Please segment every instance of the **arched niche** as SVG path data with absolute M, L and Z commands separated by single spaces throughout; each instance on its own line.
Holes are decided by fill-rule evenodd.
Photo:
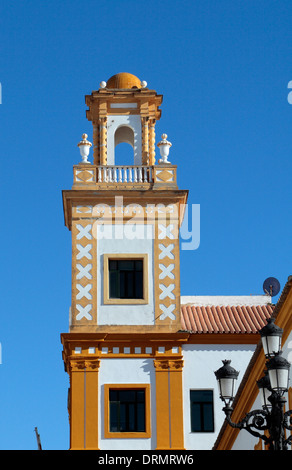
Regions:
M 122 166 L 127 165 L 135 165 L 137 166 L 142 165 L 142 148 L 141 125 L 141 121 L 140 116 L 136 115 L 131 116 L 112 116 L 108 119 L 107 138 L 107 165 L 118 165 Z M 125 157 L 124 162 L 122 153 Z
M 128 165 L 130 166 L 134 165 L 134 151 L 135 143 L 134 130 L 127 126 L 119 126 L 116 131 L 114 136 L 115 154 L 115 165 L 120 166 L 124 166 Z
M 118 144 L 123 143 L 127 143 L 131 145 L 134 150 L 134 133 L 133 129 L 128 126 L 123 125 L 119 127 L 116 130 L 114 138 L 115 148 Z

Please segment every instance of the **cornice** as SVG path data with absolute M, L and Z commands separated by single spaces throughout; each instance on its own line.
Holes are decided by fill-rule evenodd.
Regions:
M 243 334 L 237 333 L 236 334 L 230 333 L 220 333 L 222 334 L 214 333 L 195 333 L 189 332 L 189 338 L 188 343 L 191 344 L 257 344 L 260 338 L 260 334 L 250 333 Z
M 61 341 L 64 347 L 67 343 L 83 343 L 87 344 L 95 342 L 123 342 L 127 343 L 136 342 L 153 342 L 151 343 L 176 342 L 185 343 L 188 341 L 189 335 L 188 333 L 178 332 L 174 332 L 164 333 L 160 331 L 143 333 L 133 332 L 132 333 L 128 331 L 123 333 L 105 333 L 107 332 L 101 333 L 76 333 L 78 332 L 70 333 L 61 333 Z
M 108 189 L 104 190 L 84 189 L 72 190 L 63 190 L 62 193 L 64 216 L 64 221 L 69 230 L 71 229 L 72 213 L 72 208 L 73 204 L 91 204 L 95 205 L 103 203 L 103 204 L 114 205 L 116 196 L 122 197 L 125 205 L 136 203 L 141 205 L 143 207 L 148 204 L 163 203 L 168 204 L 171 202 L 177 202 L 183 206 L 183 209 L 187 203 L 189 190 L 176 189 L 158 190 L 159 189 L 137 190 L 133 189 L 129 190 L 119 190 L 119 191 Z M 180 223 L 182 222 L 184 215 L 184 210 L 180 217 Z

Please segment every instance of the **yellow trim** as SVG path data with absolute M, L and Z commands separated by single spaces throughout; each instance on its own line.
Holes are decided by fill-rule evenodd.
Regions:
M 157 449 L 183 449 L 184 436 L 183 427 L 183 421 L 182 372 L 183 368 L 182 345 L 187 342 L 189 335 L 184 333 L 131 333 L 125 333 L 65 333 L 61 335 L 63 347 L 63 359 L 70 378 L 71 388 L 70 415 L 71 449 L 94 449 L 98 444 L 98 437 L 97 416 L 100 412 L 97 407 L 100 394 L 98 382 L 98 371 L 102 360 L 106 368 L 106 362 L 114 357 L 133 358 L 152 358 L 155 369 L 155 382 L 156 412 Z M 146 438 L 151 437 L 150 422 L 151 411 L 150 400 L 150 384 L 104 384 L 104 391 L 104 417 L 108 418 L 109 414 L 108 389 L 112 387 L 120 388 L 144 388 L 146 392 L 146 433 L 110 433 L 108 420 L 104 420 L 105 438 Z M 113 352 L 113 347 L 120 347 L 119 354 Z M 131 352 L 124 354 L 124 347 L 128 348 Z M 104 347 L 108 348 L 108 353 L 103 352 Z M 80 347 L 78 355 L 74 350 Z M 134 348 L 139 348 L 140 352 L 136 352 Z
M 94 164 L 106 163 L 106 159 L 103 159 L 103 151 L 107 149 L 106 134 L 102 134 L 101 120 L 109 118 L 113 114 L 126 115 L 139 115 L 149 123 L 149 130 L 148 135 L 143 135 L 143 150 L 147 144 L 148 150 L 143 152 L 144 159 L 148 162 L 155 163 L 155 125 L 161 116 L 161 111 L 159 107 L 162 104 L 163 95 L 158 95 L 156 91 L 143 88 L 139 84 L 138 88 L 122 89 L 115 89 L 114 94 L 112 88 L 101 88 L 93 92 L 85 97 L 86 104 L 89 108 L 86 112 L 87 119 L 92 122 L 95 129 L 93 141 L 93 150 Z M 111 108 L 111 104 L 117 104 L 128 102 L 137 103 L 137 108 Z M 118 79 L 114 78 L 114 81 Z
M 98 416 L 99 412 L 98 409 L 99 391 L 98 380 L 99 360 L 95 361 L 89 361 L 86 363 L 85 376 L 85 448 L 98 450 Z
M 183 361 L 181 356 L 177 358 L 170 358 L 168 355 L 161 358 L 156 357 L 154 361 L 156 389 L 156 414 L 157 450 L 166 450 L 171 449 L 184 450 L 183 408 L 183 392 L 182 379 Z
M 150 205 L 164 204 L 166 207 L 170 204 L 179 204 L 179 227 L 182 225 L 188 197 L 188 190 L 169 189 L 165 190 L 154 189 L 140 193 L 142 192 L 135 187 L 132 187 L 130 191 L 125 188 L 117 191 L 118 188 L 110 189 L 106 189 L 103 191 L 96 192 L 86 187 L 86 188 L 67 190 L 62 191 L 65 224 L 70 231 L 72 227 L 72 220 L 80 218 L 80 214 L 74 214 L 74 208 L 79 205 L 90 205 L 94 206 L 100 204 L 105 204 L 111 206 L 115 205 L 115 198 L 118 196 L 123 197 L 123 202 L 124 206 L 131 204 L 137 204 L 137 201 L 144 208 Z
M 105 384 L 104 387 L 104 438 L 151 438 L 150 403 L 150 384 Z M 109 427 L 109 389 L 129 390 L 127 389 L 141 389 L 145 390 L 145 432 L 110 432 Z
M 103 254 L 103 269 L 104 277 L 103 275 L 104 290 L 103 288 L 104 296 L 103 303 L 106 304 L 117 305 L 140 304 L 148 304 L 149 300 L 148 299 L 148 254 L 138 254 L 126 253 L 120 254 L 113 253 L 111 254 Z M 114 299 L 109 297 L 109 278 L 108 261 L 111 260 L 117 260 L 115 259 L 124 260 L 132 259 L 139 260 L 143 260 L 143 299 Z
M 85 426 L 84 417 L 84 378 L 85 376 L 83 368 L 79 368 L 77 363 L 71 362 L 71 374 L 70 401 L 70 449 L 85 449 L 84 434 L 84 424 Z
M 70 450 L 91 449 L 98 450 L 98 401 L 99 397 L 98 392 L 98 373 L 100 362 L 98 358 L 87 358 L 83 355 L 73 358 L 72 352 L 67 362 L 67 370 L 70 376 L 70 387 L 69 391 L 70 395 L 69 406 L 70 436 Z
M 84 235 L 79 238 L 80 232 L 76 225 L 82 226 L 84 228 L 88 225 L 94 225 L 88 219 L 78 220 L 74 220 L 72 224 L 72 269 L 71 307 L 72 316 L 71 321 L 71 326 L 83 327 L 87 328 L 89 323 L 97 324 L 97 283 L 93 281 L 97 278 L 97 256 L 96 251 L 97 247 L 96 242 L 93 238 L 89 239 Z M 76 306 L 77 304 L 84 308 L 89 304 L 92 306 L 89 312 L 92 317 L 92 320 L 88 320 L 85 316 L 77 321 L 78 310 Z M 91 278 L 84 276 L 77 278 L 80 271 L 77 265 L 81 265 L 83 268 L 88 264 L 92 265 L 89 271 L 91 275 Z M 91 298 L 84 296 L 78 299 L 79 290 L 77 287 L 78 283 L 84 288 L 88 285 Z M 88 246 L 88 255 L 92 256 L 89 260 L 84 254 L 82 257 L 78 257 L 80 251 L 77 245 L 81 245 L 83 248 L 90 244 L 91 247 Z M 92 235 L 92 226 L 88 234 Z
M 155 373 L 156 393 L 156 426 L 157 450 L 166 450 L 170 449 L 170 434 L 169 411 L 169 389 L 168 366 L 168 360 L 164 361 L 160 359 L 156 359 L 158 360 L 154 360 Z
M 171 449 L 184 450 L 184 440 L 183 417 L 183 393 L 182 378 L 183 360 L 170 360 L 169 364 L 170 400 L 170 413 L 171 435 Z

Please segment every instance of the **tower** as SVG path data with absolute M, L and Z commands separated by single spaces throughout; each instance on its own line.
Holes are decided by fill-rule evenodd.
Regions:
M 85 133 L 79 145 L 83 161 L 73 166 L 73 187 L 63 191 L 63 201 L 65 224 L 72 234 L 72 295 L 70 313 L 69 332 L 61 335 L 64 365 L 70 379 L 68 398 L 71 449 L 183 449 L 182 376 L 183 362 L 181 346 L 186 334 L 181 333 L 180 304 L 180 272 L 179 231 L 187 198 L 187 191 L 178 189 L 176 177 L 177 167 L 168 161 L 169 143 L 164 133 L 160 142 L 155 143 L 155 126 L 161 115 L 162 97 L 135 76 L 127 73 L 121 73 L 100 84 L 100 88 L 84 98 L 87 106 L 86 116 L 93 126 L 93 144 L 89 142 Z M 116 164 L 116 146 L 124 142 L 130 144 L 132 151 L 132 165 Z M 88 151 L 93 146 L 93 163 L 88 162 Z M 160 150 L 161 159 L 156 156 L 156 145 Z

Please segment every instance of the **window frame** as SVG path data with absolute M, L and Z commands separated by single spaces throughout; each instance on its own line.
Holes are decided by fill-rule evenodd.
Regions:
M 150 410 L 150 384 L 104 384 L 104 438 L 151 438 Z M 110 403 L 109 394 L 110 390 L 145 390 L 145 431 L 139 432 L 135 431 L 131 432 L 127 431 L 123 432 L 118 431 L 116 432 L 110 431 Z
M 148 254 L 137 254 L 114 253 L 110 254 L 103 254 L 103 279 L 104 285 L 103 294 L 104 298 L 103 300 L 104 304 L 117 305 L 142 304 L 149 304 L 148 295 Z M 127 299 L 121 298 L 110 298 L 109 293 L 109 260 L 118 260 L 116 261 L 125 260 L 142 260 L 143 264 L 143 298 L 131 298 Z
M 189 397 L 190 401 L 190 427 L 191 433 L 197 434 L 198 433 L 205 434 L 210 433 L 214 433 L 215 431 L 215 415 L 214 410 L 214 390 L 212 389 L 190 389 Z M 205 403 L 210 403 L 212 411 L 212 430 L 206 430 L 202 429 L 198 430 L 192 430 L 192 403 L 195 401 L 191 399 L 191 392 L 212 392 L 212 400 L 211 402 L 207 402 Z M 203 422 L 202 405 L 204 402 L 197 401 L 196 403 L 200 404 L 200 419 L 201 423 Z

